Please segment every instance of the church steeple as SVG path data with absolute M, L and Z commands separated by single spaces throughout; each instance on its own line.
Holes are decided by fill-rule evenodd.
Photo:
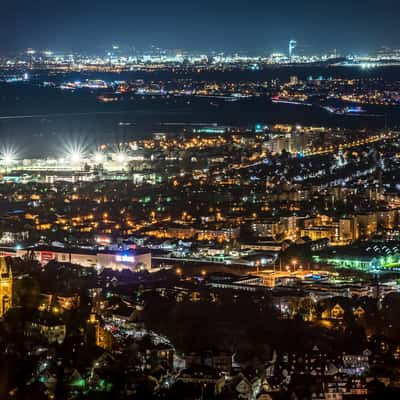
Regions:
M 5 257 L 0 257 L 0 318 L 2 318 L 7 311 L 12 307 L 13 287 L 13 282 L 11 266 Z

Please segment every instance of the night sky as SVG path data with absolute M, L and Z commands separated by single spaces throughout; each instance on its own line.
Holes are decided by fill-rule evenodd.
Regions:
M 337 48 L 341 51 L 368 51 L 384 45 L 400 47 L 400 0 L 394 0 L 282 0 L 278 1 L 264 0 L 185 0 L 2 0 L 0 12 L 0 51 L 23 50 L 28 47 L 57 50 L 103 50 L 115 43 L 124 46 L 133 46 L 141 50 L 153 45 L 166 48 L 179 48 L 191 50 L 233 50 L 269 53 L 276 50 L 286 50 L 286 43 L 291 38 L 295 38 L 307 52 Z

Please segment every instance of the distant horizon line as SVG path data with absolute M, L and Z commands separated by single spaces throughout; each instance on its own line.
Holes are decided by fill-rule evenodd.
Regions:
M 72 46 L 68 48 L 64 47 L 57 48 L 56 46 L 29 46 L 11 49 L 0 49 L 0 55 L 18 55 L 29 52 L 30 49 L 36 53 L 43 53 L 50 52 L 54 54 L 60 53 L 63 54 L 85 54 L 99 55 L 102 53 L 106 54 L 110 52 L 121 52 L 121 56 L 129 53 L 137 53 L 138 55 L 156 51 L 193 53 L 210 55 L 227 54 L 231 55 L 238 54 L 259 55 L 259 56 L 277 53 L 287 53 L 287 47 L 258 49 L 254 48 L 250 49 L 238 48 L 221 48 L 217 49 L 205 48 L 189 48 L 186 46 L 171 46 L 165 47 L 152 45 L 139 47 L 134 45 L 120 45 L 116 43 L 109 46 L 96 46 L 81 48 Z M 384 44 L 368 49 L 356 49 L 343 48 L 339 46 L 334 46 L 324 49 L 318 48 L 315 46 L 315 50 L 310 50 L 314 45 L 304 44 L 298 42 L 296 49 L 296 53 L 300 53 L 307 56 L 315 55 L 328 54 L 333 52 L 342 53 L 343 55 L 358 54 L 364 54 L 368 55 L 371 53 L 378 52 L 385 49 L 391 51 L 400 51 L 400 44 L 396 46 Z

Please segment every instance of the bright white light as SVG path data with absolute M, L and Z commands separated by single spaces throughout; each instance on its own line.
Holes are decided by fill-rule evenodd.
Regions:
M 127 160 L 127 154 L 123 152 L 120 152 L 116 154 L 116 158 L 117 162 L 122 164 L 126 162 Z
M 1 163 L 4 165 L 9 166 L 16 162 L 16 152 L 10 149 L 5 149 L 1 154 Z
M 75 163 L 79 163 L 82 159 L 82 154 L 79 152 L 75 152 L 70 155 L 71 161 Z
M 65 156 L 66 160 L 76 165 L 82 163 L 86 157 L 85 148 L 86 147 L 78 143 L 71 143 L 65 146 Z
M 118 262 L 122 262 L 133 263 L 135 262 L 135 258 L 136 257 L 127 255 L 123 254 L 125 255 L 116 255 L 116 261 Z
M 96 164 L 100 164 L 104 162 L 104 154 L 100 152 L 96 152 L 93 156 L 93 159 Z
M 6 165 L 11 165 L 14 161 L 14 156 L 11 154 L 4 154 L 3 156 L 3 160 Z

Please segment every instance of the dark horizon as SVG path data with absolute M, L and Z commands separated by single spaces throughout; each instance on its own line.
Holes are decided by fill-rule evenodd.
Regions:
M 0 18 L 0 34 L 5 39 L 0 46 L 1 52 L 20 51 L 30 47 L 34 48 L 71 51 L 107 49 L 114 44 L 142 50 L 154 46 L 172 49 L 234 51 L 260 52 L 285 51 L 289 39 L 294 38 L 306 52 L 318 52 L 336 49 L 340 52 L 365 52 L 372 51 L 382 46 L 397 47 L 400 28 L 397 22 L 397 16 L 400 11 L 400 4 L 392 0 L 383 0 L 378 5 L 373 0 L 347 2 L 343 0 L 338 0 L 334 5 L 314 0 L 308 1 L 306 5 L 294 0 L 287 0 L 271 4 L 258 0 L 250 0 L 247 4 L 222 0 L 215 4 L 210 0 L 197 3 L 174 0 L 167 2 L 156 0 L 152 3 L 117 0 L 111 3 L 105 0 L 88 0 L 83 4 L 76 0 L 54 2 L 43 0 L 33 3 L 26 0 L 16 0 L 3 6 Z

